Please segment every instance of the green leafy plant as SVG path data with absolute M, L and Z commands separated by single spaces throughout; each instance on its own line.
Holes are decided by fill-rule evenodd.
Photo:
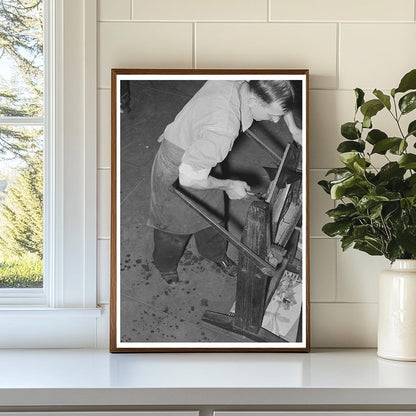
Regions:
M 402 78 L 397 88 L 393 88 L 389 96 L 377 88 L 373 92 L 374 97 L 366 102 L 364 90 L 355 88 L 356 99 L 354 120 L 343 124 L 341 128 L 341 134 L 346 140 L 340 143 L 337 149 L 343 166 L 329 170 L 326 175 L 335 175 L 335 180 L 323 180 L 318 183 L 334 200 L 339 201 L 336 207 L 326 213 L 333 221 L 324 225 L 322 229 L 325 234 L 332 237 L 340 236 L 343 250 L 352 247 L 372 255 L 382 255 L 392 262 L 398 259 L 416 259 L 416 156 L 415 152 L 416 120 L 404 122 L 403 117 L 416 109 L 416 69 L 413 69 Z M 395 132 L 390 134 L 373 127 L 373 117 L 381 111 L 388 112 L 395 122 Z M 386 159 L 381 167 L 376 158 Z

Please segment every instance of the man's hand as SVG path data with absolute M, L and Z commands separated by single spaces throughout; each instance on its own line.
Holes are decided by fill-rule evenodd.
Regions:
M 219 179 L 209 176 L 210 169 L 199 170 L 195 170 L 190 166 L 182 163 L 179 167 L 179 183 L 183 186 L 201 190 L 210 189 L 219 189 L 225 191 L 230 199 L 244 199 L 247 195 L 247 191 L 250 191 L 250 186 L 244 181 L 224 179 Z
M 288 128 L 291 133 L 294 140 L 296 142 L 301 145 L 302 145 L 302 129 L 298 128 L 296 124 L 294 118 L 293 113 L 294 112 L 290 111 L 284 115 L 284 119 Z
M 247 191 L 250 191 L 250 187 L 246 182 L 237 180 L 231 180 L 227 181 L 229 182 L 228 186 L 225 190 L 225 191 L 230 199 L 242 199 L 246 197 L 247 195 Z
M 302 145 L 302 130 L 297 128 L 292 130 L 294 131 L 290 132 L 292 133 L 292 138 L 293 136 L 294 141 L 301 145 Z

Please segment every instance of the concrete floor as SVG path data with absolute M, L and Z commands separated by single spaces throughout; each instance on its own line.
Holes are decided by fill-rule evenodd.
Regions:
M 159 145 L 157 140 L 167 124 L 171 122 L 184 105 L 203 84 L 199 81 L 130 81 L 130 112 L 121 114 L 121 228 L 120 232 L 121 254 L 121 341 L 128 342 L 251 342 L 250 340 L 202 322 L 201 318 L 206 309 L 228 314 L 235 300 L 236 279 L 224 275 L 217 266 L 199 256 L 192 238 L 179 265 L 180 283 L 172 288 L 161 278 L 152 261 L 153 240 L 152 229 L 146 226 L 150 191 L 149 179 L 151 166 Z M 255 192 L 266 190 L 269 178 L 262 166 L 274 167 L 273 159 L 243 134 L 237 140 L 223 167 L 226 177 L 246 180 Z M 272 146 L 280 155 L 290 136 L 285 125 L 265 122 L 253 125 L 253 130 Z M 233 201 L 229 204 L 228 228 L 234 235 L 240 235 L 248 207 L 253 199 Z M 228 253 L 231 258 L 237 259 L 237 250 L 230 245 Z

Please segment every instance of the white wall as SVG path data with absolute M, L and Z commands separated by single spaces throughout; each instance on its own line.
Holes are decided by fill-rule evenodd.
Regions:
M 416 43 L 415 0 L 166 0 L 99 0 L 98 21 L 98 94 L 99 122 L 98 163 L 99 205 L 98 244 L 99 302 L 107 305 L 109 300 L 110 222 L 110 71 L 112 67 L 131 68 L 309 68 L 311 77 L 310 102 L 310 203 L 311 225 L 310 233 L 311 265 L 311 334 L 313 347 L 370 347 L 376 345 L 377 279 L 379 271 L 388 266 L 389 262 L 353 251 L 342 253 L 337 240 L 326 238 L 320 230 L 326 220 L 324 212 L 334 205 L 316 184 L 324 175 L 325 170 L 338 164 L 336 151 L 340 123 L 352 120 L 354 109 L 354 87 L 360 87 L 370 92 L 375 88 L 390 90 L 409 69 L 416 67 Z M 382 126 L 389 123 L 387 119 L 381 119 Z

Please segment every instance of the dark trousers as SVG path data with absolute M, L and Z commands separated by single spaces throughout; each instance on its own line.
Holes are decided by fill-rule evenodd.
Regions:
M 154 247 L 153 258 L 157 269 L 161 272 L 176 270 L 178 264 L 184 252 L 187 243 L 191 235 L 181 235 L 168 233 L 154 228 Z M 227 240 L 212 227 L 210 227 L 193 234 L 194 235 L 198 251 L 204 257 L 215 262 L 220 262 L 224 258 L 227 248 Z

